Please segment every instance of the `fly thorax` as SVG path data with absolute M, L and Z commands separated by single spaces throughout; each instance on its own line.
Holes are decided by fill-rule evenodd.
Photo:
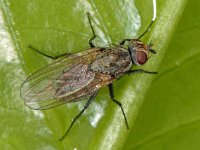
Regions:
M 119 74 L 124 74 L 122 73 L 128 70 L 129 70 L 132 64 L 130 56 L 127 50 L 121 48 L 115 47 L 114 48 L 106 50 L 100 54 L 97 58 L 91 65 L 91 70 L 95 72 L 103 73 L 115 76 Z

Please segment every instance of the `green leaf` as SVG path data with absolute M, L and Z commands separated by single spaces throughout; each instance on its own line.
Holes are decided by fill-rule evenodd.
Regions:
M 182 16 L 187 0 L 179 0 L 157 1 L 157 19 L 150 32 L 142 39 L 146 42 L 153 41 L 154 47 L 159 53 L 152 56 L 148 63 L 143 68 L 151 71 L 158 70 L 160 75 L 150 75 L 144 74 L 131 77 L 124 77 L 120 80 L 115 82 L 115 97 L 123 104 L 131 129 L 127 131 L 125 125 L 121 111 L 110 99 L 107 88 L 100 90 L 96 99 L 73 127 L 68 136 L 60 143 L 59 138 L 63 135 L 70 124 L 74 116 L 83 108 L 85 101 L 68 104 L 52 109 L 41 111 L 31 110 L 24 105 L 23 101 L 20 97 L 20 87 L 27 76 L 52 61 L 36 53 L 27 47 L 31 45 L 43 52 L 53 56 L 64 53 L 74 53 L 89 48 L 88 41 L 91 37 L 92 33 L 87 19 L 86 12 L 90 12 L 93 26 L 98 37 L 94 43 L 99 46 L 110 46 L 119 43 L 122 39 L 136 37 L 142 33 L 151 21 L 152 15 L 152 2 L 147 0 L 143 1 L 122 0 L 108 1 L 97 0 L 93 1 L 80 0 L 40 1 L 21 0 L 15 1 L 2 0 L 1 6 L 4 18 L 4 22 L 0 23 L 0 58 L 1 78 L 0 83 L 1 93 L 0 98 L 1 134 L 0 138 L 2 149 L 116 149 L 154 149 L 186 148 L 190 143 L 186 146 L 178 143 L 183 134 L 187 131 L 182 143 L 188 138 L 190 142 L 195 135 L 194 131 L 198 126 L 198 94 L 197 89 L 199 81 L 197 77 L 199 72 L 196 66 L 198 59 L 198 50 L 199 48 L 197 27 L 196 38 L 192 33 L 191 29 L 199 26 L 198 21 L 195 17 L 200 15 L 194 11 L 198 8 L 197 2 L 192 1 L 186 8 L 183 16 Z M 194 17 L 184 17 L 194 13 Z M 176 26 L 180 18 L 181 20 L 180 25 Z M 188 24 L 192 21 L 196 23 L 195 25 Z M 170 142 L 170 138 L 176 139 Z M 191 35 L 189 39 L 185 38 Z
M 177 26 L 169 44 L 164 58 L 159 68 L 159 75 L 153 81 L 153 83 L 145 96 L 144 102 L 140 110 L 134 125 L 124 146 L 126 150 L 132 149 L 137 150 L 161 150 L 165 149 L 176 150 L 198 150 L 200 146 L 199 140 L 200 138 L 200 108 L 199 110 L 200 103 L 199 99 L 200 95 L 199 91 L 200 79 L 199 80 L 200 72 L 198 64 L 200 63 L 200 57 L 199 53 L 200 51 L 199 34 L 200 36 L 199 25 L 200 13 L 199 11 L 200 7 L 199 2 L 193 0 L 189 1 L 184 11 L 178 26 Z

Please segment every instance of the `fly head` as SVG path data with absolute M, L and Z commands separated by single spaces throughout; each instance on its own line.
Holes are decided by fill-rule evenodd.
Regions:
M 152 49 L 153 44 L 152 43 L 148 44 L 143 43 L 143 42 L 138 39 L 134 39 L 130 41 L 128 46 L 128 50 L 131 57 L 132 63 L 137 65 L 139 66 L 145 64 L 150 56 L 150 53 L 155 54 L 156 54 L 156 51 Z

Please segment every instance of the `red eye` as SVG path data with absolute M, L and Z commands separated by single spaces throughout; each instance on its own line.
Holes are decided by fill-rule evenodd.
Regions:
M 147 60 L 147 54 L 146 53 L 142 51 L 138 51 L 137 54 L 137 61 L 140 65 L 144 64 Z

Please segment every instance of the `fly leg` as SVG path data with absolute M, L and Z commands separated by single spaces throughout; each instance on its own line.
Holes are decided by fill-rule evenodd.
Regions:
M 29 44 L 29 48 L 36 52 L 37 53 L 42 55 L 46 57 L 54 60 L 64 56 L 71 55 L 70 53 L 64 53 L 56 56 L 52 56 L 44 53 L 30 45 Z M 90 40 L 89 38 L 89 44 L 91 48 L 95 47 L 94 43 L 93 42 L 93 41 L 96 37 L 96 35 L 93 27 L 91 22 L 90 15 L 88 12 L 87 14 L 90 26 L 92 30 L 93 36 Z
M 124 117 L 125 123 L 128 130 L 129 128 L 129 127 L 127 119 L 124 111 L 121 103 L 114 98 L 114 93 L 113 84 L 112 83 L 108 85 L 109 89 L 110 96 L 113 102 L 118 105 L 121 109 L 122 113 Z
M 78 115 L 75 116 L 69 127 L 65 133 L 60 139 L 61 142 L 67 135 L 73 126 L 77 119 L 81 116 L 91 103 L 93 101 L 97 94 L 97 92 L 95 92 L 89 99 L 82 110 L 80 111 Z
M 154 72 L 146 71 L 142 69 L 139 69 L 135 70 L 130 70 L 124 73 L 129 75 L 134 74 L 143 73 L 154 74 L 158 74 L 158 72 Z
M 65 53 L 55 56 L 51 56 L 42 52 L 39 50 L 35 48 L 30 45 L 29 44 L 29 48 L 36 52 L 37 53 L 46 57 L 54 60 L 64 56 L 71 55 L 70 53 Z
M 154 22 L 154 20 L 152 20 L 146 30 L 137 38 L 138 40 L 142 38 L 149 30 Z M 124 45 L 125 42 L 128 42 L 132 40 L 133 39 L 125 39 L 121 41 L 120 44 L 120 45 Z
M 120 45 L 124 45 L 125 42 L 128 42 L 132 40 L 133 39 L 125 39 L 121 41 L 120 44 Z
M 89 39 L 89 44 L 91 48 L 95 47 L 94 43 L 93 42 L 93 41 L 96 37 L 96 35 L 93 27 L 91 21 L 91 17 L 89 13 L 87 13 L 89 23 L 92 30 L 93 36 L 93 37 Z
M 138 40 L 142 38 L 149 30 L 153 24 L 155 20 L 155 18 L 153 18 L 149 25 L 143 33 L 137 38 Z M 125 39 L 121 41 L 120 44 L 120 45 L 124 45 L 125 42 L 128 42 L 132 40 L 133 39 Z

